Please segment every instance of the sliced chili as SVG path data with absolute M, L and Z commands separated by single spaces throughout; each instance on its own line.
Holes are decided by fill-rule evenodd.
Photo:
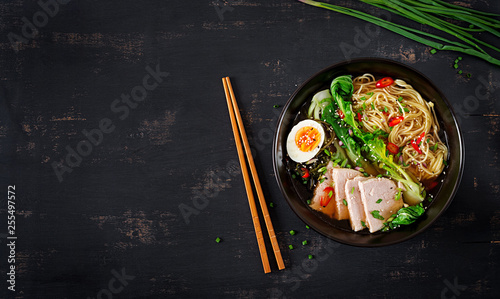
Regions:
M 342 120 L 345 116 L 343 112 L 341 112 L 343 111 L 339 109 L 338 108 L 337 113 Z
M 420 147 L 421 142 L 425 136 L 425 132 L 422 132 L 420 136 L 419 137 L 416 142 L 418 146 L 419 145 Z
M 360 122 L 362 122 L 362 117 L 361 113 L 358 112 L 357 115 L 359 123 Z
M 389 126 L 392 127 L 396 126 L 398 124 L 402 121 L 404 120 L 404 116 L 400 116 L 392 118 L 389 121 Z
M 383 88 L 392 85 L 394 82 L 394 80 L 390 77 L 385 77 L 376 82 L 376 88 Z
M 301 170 L 302 170 L 304 174 L 303 173 L 302 178 L 308 178 L 310 175 L 309 170 L 306 168 L 301 168 Z
M 334 192 L 334 188 L 332 187 L 326 187 L 323 192 L 327 194 L 326 196 L 321 197 L 320 201 L 320 205 L 324 207 L 326 207 L 329 203 L 333 197 Z
M 420 136 L 418 137 L 416 141 L 414 140 L 412 140 L 411 144 L 414 149 L 420 154 L 422 154 L 423 153 L 419 146 L 421 146 L 420 145 L 422 141 L 425 136 L 425 132 L 422 132 Z
M 428 191 L 433 189 L 434 188 L 438 185 L 438 182 L 437 181 L 433 181 L 429 183 L 428 183 L 426 187 L 426 188 Z
M 399 147 L 395 144 L 390 142 L 387 144 L 387 148 L 390 153 L 395 155 L 398 154 L 399 150 Z
M 422 154 L 422 152 L 415 140 L 412 140 L 411 143 L 412 147 L 420 154 Z

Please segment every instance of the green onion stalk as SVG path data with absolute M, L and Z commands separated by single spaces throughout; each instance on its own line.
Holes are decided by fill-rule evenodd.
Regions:
M 357 10 L 352 9 L 317 1 L 307 0 L 298 0 L 306 4 L 330 10 L 358 18 L 369 22 L 423 44 L 439 50 L 455 51 L 481 58 L 494 65 L 500 66 L 500 60 L 493 57 L 481 48 L 478 44 L 488 47 L 500 53 L 498 48 L 474 37 L 470 32 L 486 31 L 500 37 L 500 33 L 495 29 L 500 27 L 500 21 L 492 18 L 500 15 L 481 12 L 440 1 L 434 0 L 422 0 L 418 1 L 412 0 L 361 0 L 361 1 L 386 10 L 422 24 L 431 26 L 455 37 L 462 42 L 454 41 L 440 36 L 394 23 Z M 470 24 L 469 28 L 464 28 L 441 19 L 438 17 L 447 17 L 466 22 Z M 473 29 L 474 25 L 480 29 Z

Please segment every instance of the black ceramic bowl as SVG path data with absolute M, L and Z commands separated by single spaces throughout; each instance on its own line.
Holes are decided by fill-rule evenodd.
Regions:
M 459 186 L 463 171 L 465 152 L 462 135 L 458 123 L 450 105 L 446 98 L 430 80 L 419 72 L 403 64 L 390 60 L 374 58 L 363 58 L 339 63 L 329 67 L 312 76 L 295 91 L 284 107 L 278 122 L 274 138 L 273 151 L 273 163 L 276 179 L 285 198 L 292 209 L 307 225 L 329 238 L 349 245 L 369 247 L 381 246 L 393 244 L 407 240 L 422 232 L 432 224 L 446 209 L 450 204 Z M 440 184 L 432 190 L 433 199 L 431 203 L 426 203 L 427 211 L 421 218 L 411 225 L 401 227 L 389 232 L 379 232 L 371 234 L 366 230 L 359 232 L 352 231 L 347 220 L 337 221 L 330 218 L 309 208 L 306 201 L 312 198 L 312 193 L 296 180 L 292 178 L 287 165 L 286 140 L 300 110 L 309 103 L 314 94 L 323 89 L 328 89 L 332 79 L 340 75 L 350 75 L 354 77 L 368 72 L 379 78 L 387 76 L 394 78 L 402 79 L 414 87 L 426 100 L 434 103 L 437 116 L 441 126 L 442 135 L 449 148 L 449 154 L 448 165 L 439 178 Z

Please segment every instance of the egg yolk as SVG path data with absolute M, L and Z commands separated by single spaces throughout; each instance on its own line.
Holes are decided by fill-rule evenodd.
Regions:
M 321 137 L 320 133 L 316 128 L 308 126 L 305 126 L 298 130 L 298 131 L 295 136 L 295 143 L 299 149 L 303 152 L 308 152 L 312 150 L 317 147 L 321 139 Z

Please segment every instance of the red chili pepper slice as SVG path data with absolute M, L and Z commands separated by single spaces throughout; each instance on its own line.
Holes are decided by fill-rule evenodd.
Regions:
M 333 197 L 334 193 L 334 188 L 332 187 L 326 187 L 323 192 L 327 194 L 326 199 L 325 197 L 321 197 L 320 201 L 320 205 L 324 207 L 326 207 Z M 331 193 L 331 196 L 328 196 L 329 193 Z
M 392 127 L 396 126 L 398 124 L 402 121 L 404 120 L 404 116 L 398 116 L 400 117 L 395 117 L 390 119 L 389 122 L 389 126 Z
M 390 77 L 385 77 L 376 82 L 376 88 L 383 88 L 392 85 L 394 82 L 394 80 Z
M 387 144 L 387 148 L 390 153 L 396 155 L 399 151 L 399 147 L 395 144 L 390 142 Z
M 343 112 L 341 112 L 343 111 L 339 109 L 338 108 L 337 113 L 342 120 L 345 116 Z
M 412 140 L 411 143 L 412 147 L 420 154 L 422 154 L 422 152 L 415 140 Z
M 357 115 L 359 123 L 360 122 L 362 122 L 362 117 L 361 113 L 358 112 Z
M 434 188 L 438 185 L 438 182 L 437 181 L 433 181 L 429 183 L 428 183 L 426 187 L 426 188 L 428 191 L 433 189 Z
M 306 168 L 301 168 L 301 169 L 304 173 L 302 176 L 302 178 L 308 178 L 310 175 L 309 170 Z
M 426 133 L 424 132 L 423 131 L 417 140 L 416 143 L 419 147 L 420 145 L 420 144 L 423 138 L 424 138 Z

